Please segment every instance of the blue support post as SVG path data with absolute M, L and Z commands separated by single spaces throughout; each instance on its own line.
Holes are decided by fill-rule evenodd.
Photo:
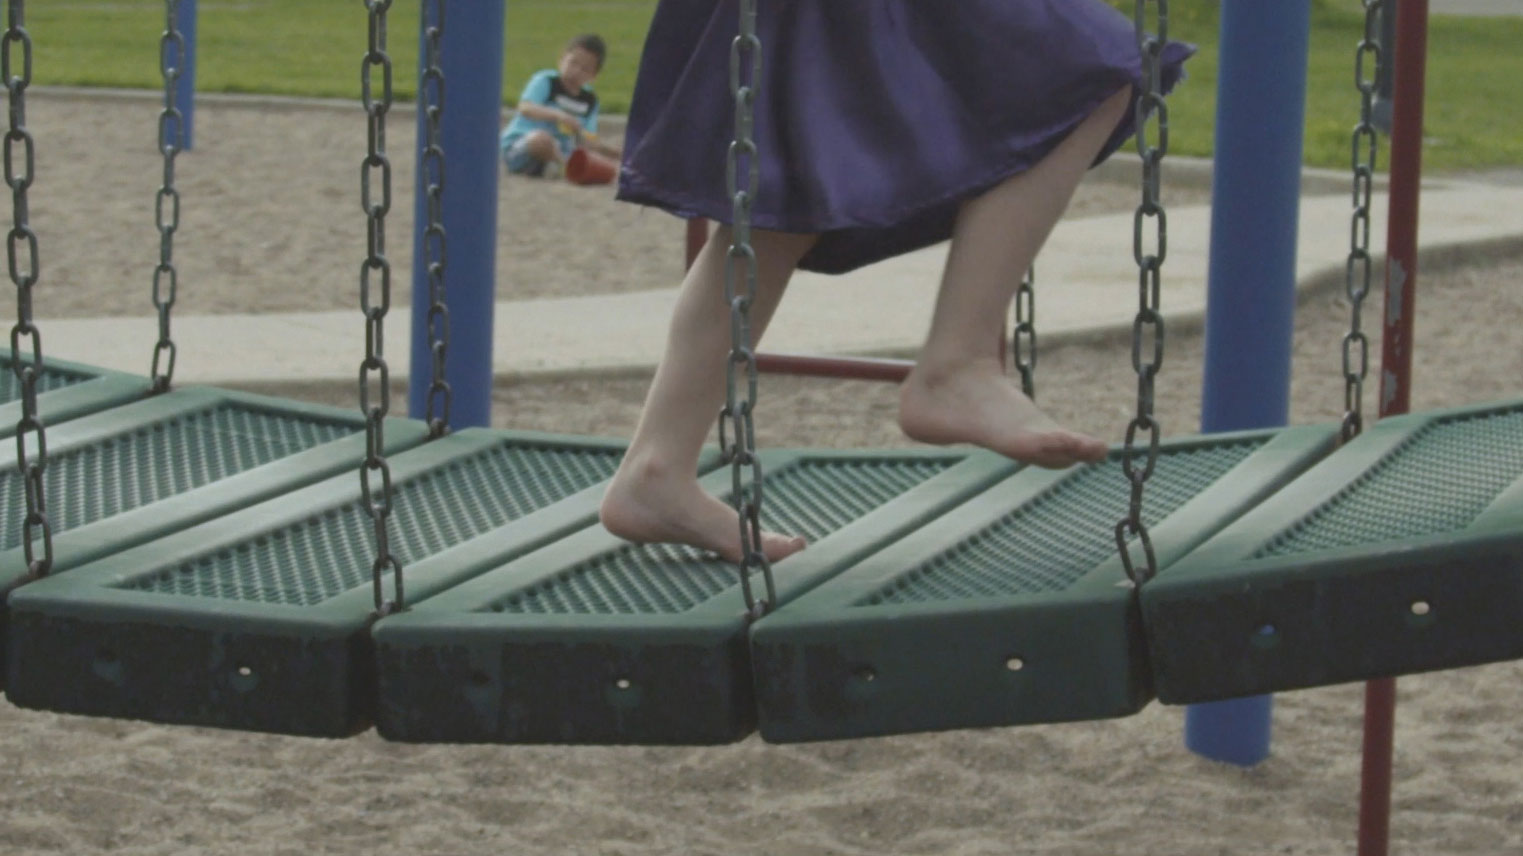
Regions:
M 501 74 L 504 46 L 505 0 L 477 0 L 449 5 L 442 35 L 441 62 L 446 82 L 440 141 L 446 157 L 443 221 L 448 246 L 445 278 L 450 314 L 450 337 L 445 376 L 452 389 L 451 423 L 454 428 L 489 425 L 491 412 L 493 323 L 498 173 L 498 128 L 501 112 Z M 415 214 L 409 412 L 415 419 L 425 416 L 432 373 L 432 354 L 428 329 L 429 293 L 423 240 L 427 219 L 423 149 L 426 142 L 426 117 L 420 109 L 418 118 L 417 183 L 415 190 Z M 422 3 L 424 19 L 420 28 L 420 80 L 424 58 L 424 44 L 433 4 Z
M 176 107 L 181 113 L 177 146 L 179 151 L 189 151 L 193 146 L 195 81 L 195 68 L 197 29 L 197 0 L 180 0 L 176 9 L 176 28 L 183 38 L 183 57 L 171 46 L 165 59 L 179 71 L 175 92 Z
M 1222 7 L 1204 375 L 1202 430 L 1208 432 L 1282 426 L 1288 421 L 1296 277 L 1295 271 L 1310 21 L 1310 0 L 1225 0 Z M 1193 706 L 1186 713 L 1185 740 L 1191 750 L 1206 757 L 1247 767 L 1269 756 L 1272 698 L 1266 696 Z

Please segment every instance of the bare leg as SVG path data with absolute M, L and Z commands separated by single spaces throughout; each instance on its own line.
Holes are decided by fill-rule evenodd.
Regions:
M 1101 441 L 1062 429 L 1005 378 L 993 344 L 999 340 L 1020 273 L 1026 270 L 1070 200 L 1072 193 L 1129 103 L 1130 91 L 1121 91 L 1106 101 L 1041 162 L 964 205 L 958 218 L 929 333 L 919 361 L 900 391 L 900 425 L 909 437 L 933 444 L 971 443 L 1028 463 L 1057 468 L 1102 458 L 1107 450 Z
M 559 146 L 551 135 L 544 131 L 533 131 L 526 137 L 525 144 L 527 153 L 540 162 L 546 164 L 562 164 L 563 160 Z
M 731 347 L 730 308 L 724 297 L 725 267 L 731 235 L 729 227 L 720 227 L 705 245 L 685 278 L 670 326 L 666 349 L 653 381 L 629 449 L 602 502 L 600 514 L 604 526 L 615 535 L 637 542 L 680 542 L 713 551 L 733 561 L 740 558 L 739 526 L 734 508 L 702 490 L 695 477 L 697 461 L 724 401 L 728 354 Z M 757 290 L 749 313 L 754 341 L 759 341 L 776 308 L 797 263 L 815 240 L 815 236 L 754 231 L 751 238 L 758 260 Z M 778 560 L 805 547 L 803 539 L 764 532 L 763 551 L 770 560 Z

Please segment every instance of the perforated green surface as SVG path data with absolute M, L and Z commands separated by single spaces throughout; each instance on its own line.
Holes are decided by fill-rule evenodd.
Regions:
M 1510 402 L 1383 418 L 1316 467 L 1161 574 L 1140 592 L 1159 698 L 1172 703 L 1190 703 L 1490 662 L 1523 656 L 1523 432 L 1523 402 Z
M 1024 505 L 985 529 L 854 604 L 858 607 L 1063 591 L 1117 551 L 1111 532 L 1127 510 L 1128 494 L 1117 486 L 1126 484 L 1120 463 L 1115 460 L 1079 471 L 1030 504 Z M 1148 483 L 1144 513 L 1149 523 L 1164 519 L 1267 442 L 1262 439 L 1195 449 L 1167 454 Z
M 735 585 L 735 566 L 704 552 L 682 546 L 658 544 L 626 547 L 579 565 L 539 585 L 496 601 L 488 609 L 496 612 L 554 614 L 615 614 L 676 613 L 685 611 Z M 818 541 L 953 465 L 957 460 L 882 459 L 878 460 L 821 460 L 804 462 L 768 478 L 762 518 L 764 528 L 803 535 L 808 541 Z
M 755 719 L 752 682 L 746 659 L 746 604 L 732 563 L 665 546 L 629 546 L 600 527 L 592 527 L 490 570 L 375 625 L 380 693 L 377 728 L 386 738 L 404 740 L 631 743 L 722 743 L 749 732 Z M 1013 462 L 991 453 L 962 450 L 765 450 L 760 455 L 766 478 L 763 525 L 808 536 L 809 547 L 774 567 L 777 603 L 786 603 L 907 534 L 932 525 L 949 509 L 1015 471 Z M 722 497 L 734 488 L 730 471 L 723 467 L 700 480 L 706 490 Z M 753 592 L 765 597 L 764 581 L 755 579 Z
M 1059 471 L 1024 469 L 951 510 L 933 525 L 921 528 L 752 625 L 751 650 L 762 736 L 775 741 L 817 740 L 940 729 L 1088 719 L 1134 713 L 1151 698 L 1151 683 L 1135 595 L 1123 571 L 1113 533 L 1129 507 L 1129 486 L 1116 449 L 1105 462 Z M 1173 439 L 1162 443 L 1143 506 L 1159 567 L 1165 567 L 1325 455 L 1337 436 L 1330 426 Z
M 38 379 L 38 393 L 51 392 L 91 380 L 95 376 L 79 370 L 56 367 L 44 358 L 43 372 Z M 0 352 L 0 403 L 18 402 L 21 396 L 21 385 L 15 375 L 17 360 L 8 352 Z
M 230 403 L 157 422 L 85 447 L 57 450 L 49 459 L 45 477 L 50 519 L 57 534 L 194 489 L 356 432 L 355 424 Z M 21 543 L 24 500 L 22 477 L 13 468 L 0 472 L 0 549 L 12 549 Z
M 43 423 L 50 430 L 64 422 L 89 414 L 103 411 L 141 399 L 149 394 L 151 384 L 148 378 L 57 359 L 49 354 L 45 359 L 38 386 L 38 407 Z M 21 388 L 14 373 L 17 362 L 30 362 L 30 353 L 23 354 L 23 360 L 17 361 L 9 348 L 0 348 L 0 437 L 12 437 L 22 416 Z
M 391 546 L 404 567 L 546 506 L 611 476 L 621 456 L 616 451 L 524 446 L 501 444 L 396 486 L 390 527 Z M 369 584 L 375 547 L 373 524 L 364 503 L 355 503 L 183 564 L 122 586 L 146 592 L 280 604 L 311 605 Z
M 369 631 L 376 618 L 371 570 L 375 557 L 374 528 L 363 501 L 358 471 L 365 439 L 363 431 L 340 442 L 271 466 L 320 465 L 329 477 L 217 516 L 20 587 L 9 596 L 8 694 L 17 705 L 80 713 L 311 735 L 343 736 L 367 726 L 375 700 Z M 394 504 L 388 527 L 391 548 L 404 568 L 406 601 L 410 608 L 471 577 L 594 524 L 601 482 L 616 469 L 624 447 L 619 441 L 468 428 L 424 443 L 425 425 L 403 419 L 387 429 Z M 383 597 L 397 595 L 387 574 Z M 254 479 L 252 474 L 205 488 Z
M 1465 528 L 1511 484 L 1523 476 L 1523 408 L 1478 415 L 1457 416 L 1438 420 L 1416 432 L 1402 446 L 1321 507 L 1256 550 L 1252 559 L 1272 557 L 1408 538 L 1453 533 Z

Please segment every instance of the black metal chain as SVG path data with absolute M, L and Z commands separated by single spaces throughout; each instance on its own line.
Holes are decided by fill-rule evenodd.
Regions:
M 426 419 L 432 438 L 441 436 L 449 430 L 452 390 L 445 377 L 446 357 L 450 340 L 450 322 L 445 290 L 446 236 L 443 220 L 443 197 L 445 182 L 445 155 L 441 140 L 441 126 L 444 106 L 445 80 L 440 53 L 444 24 L 445 0 L 426 0 L 422 7 L 424 34 L 424 67 L 419 86 L 419 108 L 424 113 L 426 138 L 420 161 L 427 213 L 422 247 L 430 299 L 427 326 L 432 356 L 432 378 L 426 400 Z
M 159 118 L 158 144 L 163 157 L 163 179 L 155 199 L 155 222 L 160 235 L 159 261 L 154 271 L 152 297 L 158 313 L 159 337 L 154 347 L 151 365 L 152 388 L 156 392 L 166 391 L 171 385 L 178 350 L 171 336 L 171 314 L 177 295 L 177 271 L 173 262 L 173 239 L 180 220 L 180 196 L 175 187 L 175 162 L 185 128 L 184 117 L 176 102 L 178 83 L 186 56 L 186 42 L 178 27 L 179 0 L 165 0 L 166 26 L 160 40 L 160 63 L 165 95 L 164 105 Z
M 23 412 L 16 429 L 17 463 L 24 480 L 26 509 L 23 543 L 28 575 L 35 578 L 45 576 L 53 566 L 52 534 L 43 487 L 47 456 L 45 428 L 38 409 L 37 381 L 45 369 L 40 334 L 32 319 L 33 289 L 40 276 L 38 237 L 29 224 L 28 191 L 35 178 L 35 141 L 25 126 L 25 92 L 32 79 L 33 43 L 24 25 L 25 3 L 21 0 L 8 0 L 7 28 L 0 44 L 0 72 L 7 88 L 10 124 L 3 141 L 5 179 L 13 194 L 14 221 L 7 240 L 9 274 L 17 290 L 17 320 L 11 331 L 12 368 L 20 385 Z M 21 48 L 21 74 L 17 76 L 13 62 L 15 46 Z M 23 340 L 30 340 L 31 359 L 23 359 Z M 21 146 L 20 170 L 16 161 L 18 142 Z M 41 538 L 42 556 L 37 555 L 36 543 Z
M 364 498 L 374 525 L 376 553 L 372 571 L 376 612 L 383 616 L 404 608 L 402 563 L 390 550 L 387 524 L 392 508 L 392 478 L 384 452 L 384 422 L 390 410 L 389 368 L 384 358 L 384 320 L 391 303 L 391 267 L 385 256 L 384 226 L 391 204 L 391 166 L 385 150 L 386 116 L 393 102 L 393 67 L 386 50 L 387 13 L 393 0 L 361 0 L 369 15 L 369 46 L 362 63 L 362 102 L 368 118 L 368 150 L 361 169 L 361 204 L 367 218 L 367 254 L 360 271 L 361 307 L 366 319 L 366 355 L 359 372 L 360 406 L 367 419 L 367 448 L 360 474 Z M 389 568 L 394 580 L 393 600 L 386 600 L 384 590 L 384 576 Z M 382 74 L 382 97 L 376 101 L 372 77 L 378 68 Z M 379 201 L 375 199 L 372 186 L 378 174 L 381 184 Z M 371 385 L 375 385 L 379 404 L 371 405 Z M 371 294 L 379 277 L 379 303 Z M 379 474 L 380 486 L 376 491 L 375 474 Z
M 731 309 L 732 348 L 727 362 L 726 403 L 719 417 L 719 439 L 722 455 L 732 466 L 732 501 L 737 513 L 741 542 L 741 557 L 738 570 L 747 612 L 754 619 L 766 614 L 775 605 L 776 595 L 771 566 L 763 551 L 760 516 L 764 495 L 762 467 L 755 446 L 753 416 L 758 387 L 758 372 L 748 313 L 756 293 L 757 261 L 751 239 L 751 212 L 759 186 L 759 162 L 757 145 L 753 137 L 755 96 L 762 69 L 761 43 L 756 34 L 756 0 L 740 0 L 739 33 L 732 43 L 730 57 L 730 84 L 735 107 L 735 134 L 727 156 L 727 188 L 733 202 L 732 240 L 726 263 L 726 298 Z M 760 571 L 765 583 L 765 598 L 758 599 L 753 592 L 751 575 Z M 742 489 L 746 466 L 751 468 L 752 482 L 749 490 Z M 734 443 L 726 441 L 726 422 L 734 428 Z M 745 399 L 737 398 L 744 373 Z M 745 187 L 740 185 L 743 168 L 746 176 Z
M 1035 320 L 1035 278 L 1034 265 L 1026 271 L 1016 291 L 1014 299 L 1014 323 L 1012 337 L 1012 355 L 1013 365 L 1019 374 L 1023 392 L 1029 398 L 1035 399 L 1035 371 L 1037 355 Z
M 1134 257 L 1139 269 L 1139 309 L 1133 324 L 1132 362 L 1138 378 L 1137 413 L 1127 427 L 1122 464 L 1131 489 L 1128 513 L 1115 527 L 1115 536 L 1125 572 L 1134 585 L 1141 586 L 1157 573 L 1157 563 L 1151 539 L 1142 516 L 1144 488 L 1157 463 L 1161 430 L 1154 416 L 1154 383 L 1164 355 L 1165 327 L 1159 309 L 1161 297 L 1161 268 L 1166 256 L 1166 213 L 1161 201 L 1161 165 L 1168 148 L 1168 112 L 1162 89 L 1162 54 L 1167 42 L 1168 0 L 1135 0 L 1135 25 L 1147 89 L 1136 102 L 1137 143 L 1142 159 L 1142 201 L 1134 214 Z M 1137 564 L 1128 540 L 1134 536 L 1142 546 L 1144 564 Z M 1147 433 L 1145 462 L 1139 470 L 1138 434 Z M 1154 223 L 1154 246 L 1149 253 L 1144 235 L 1146 221 Z M 1149 4 L 1156 4 L 1156 35 L 1149 32 L 1147 21 Z M 1156 119 L 1158 143 L 1149 143 L 1149 126 Z M 1150 339 L 1152 344 L 1150 358 L 1144 361 L 1145 344 Z
M 1360 327 L 1363 302 L 1370 290 L 1373 262 L 1369 251 L 1371 202 L 1379 138 L 1373 123 L 1374 100 L 1378 85 L 1381 59 L 1380 32 L 1380 14 L 1383 0 L 1363 0 L 1365 15 L 1364 33 L 1356 51 L 1355 82 L 1361 98 L 1360 119 L 1352 135 L 1353 211 L 1350 230 L 1350 250 L 1346 266 L 1345 289 L 1350 305 L 1350 327 L 1342 342 L 1342 365 L 1345 384 L 1345 408 L 1340 435 L 1345 442 L 1360 433 L 1363 427 L 1362 396 L 1369 365 L 1369 340 Z M 1367 57 L 1375 66 L 1366 78 Z

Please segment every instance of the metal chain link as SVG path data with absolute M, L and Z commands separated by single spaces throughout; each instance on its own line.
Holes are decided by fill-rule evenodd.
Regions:
M 445 81 L 440 54 L 444 24 L 445 0 L 426 0 L 423 6 L 424 44 L 424 68 L 419 87 L 419 106 L 425 118 L 425 145 L 421 154 L 420 168 L 426 201 L 427 223 L 423 233 L 423 255 L 430 299 L 427 326 L 432 355 L 432 378 L 426 400 L 426 419 L 432 438 L 442 436 L 449 429 L 452 391 L 445 377 L 446 357 L 450 341 L 450 322 L 445 290 L 446 236 L 443 220 L 443 197 L 445 182 L 445 155 L 441 140 L 441 125 L 444 105 Z
M 1373 123 L 1374 99 L 1378 84 L 1381 58 L 1380 33 L 1380 12 L 1384 0 L 1363 0 L 1365 15 L 1364 34 L 1356 50 L 1355 82 L 1361 98 L 1360 120 L 1352 135 L 1353 211 L 1350 230 L 1350 250 L 1346 267 L 1345 288 L 1350 304 L 1350 327 L 1342 342 L 1342 365 L 1345 384 L 1345 408 L 1340 434 L 1344 442 L 1361 433 L 1363 427 L 1362 396 L 1369 365 L 1369 340 L 1360 327 L 1363 302 L 1370 289 L 1373 263 L 1369 250 L 1371 201 L 1379 138 Z M 1366 78 L 1366 58 L 1371 58 L 1374 67 Z
M 1012 358 L 1014 367 L 1020 375 L 1022 390 L 1028 398 L 1035 399 L 1035 370 L 1037 357 L 1036 332 L 1034 321 L 1035 303 L 1035 277 L 1034 266 L 1030 266 L 1024 275 L 1016 291 L 1014 301 L 1014 323 L 1012 337 Z
M 1161 165 L 1168 148 L 1168 108 L 1162 92 L 1162 54 L 1167 42 L 1168 0 L 1135 0 L 1135 26 L 1147 88 L 1135 104 L 1138 148 L 1142 159 L 1142 201 L 1134 215 L 1134 257 L 1139 269 L 1139 309 L 1133 324 L 1132 363 L 1138 377 L 1137 413 L 1127 427 L 1122 462 L 1130 486 L 1129 512 L 1115 527 L 1115 537 L 1126 574 L 1135 586 L 1143 585 L 1157 573 L 1157 560 L 1142 514 L 1144 487 L 1156 467 L 1160 437 L 1160 424 L 1154 417 L 1154 381 L 1164 355 L 1165 327 L 1159 310 L 1161 295 L 1161 268 L 1166 256 L 1166 213 L 1161 201 Z M 1144 563 L 1140 565 L 1133 558 L 1129 538 L 1134 536 L 1142 547 Z M 1147 433 L 1145 462 L 1139 470 L 1138 434 Z M 1153 252 L 1148 251 L 1144 235 L 1147 220 L 1154 222 Z M 1149 4 L 1156 4 L 1156 35 L 1149 32 L 1147 21 Z M 1156 145 L 1149 142 L 1149 126 L 1156 118 L 1158 138 Z M 1143 359 L 1146 341 L 1152 340 L 1150 359 Z
M 362 101 L 368 120 L 368 150 L 361 167 L 361 204 L 367 218 L 367 254 L 360 271 L 361 307 L 366 319 L 366 355 L 359 372 L 360 406 L 367 419 L 367 452 L 360 471 L 363 495 L 374 526 L 376 554 L 372 569 L 375 608 L 380 616 L 402 610 L 404 603 L 401 561 L 390 551 L 387 523 L 392 510 L 392 478 L 384 452 L 384 423 L 390 407 L 389 369 L 384 358 L 384 320 L 391 303 L 391 267 L 385 256 L 384 226 L 391 204 L 391 166 L 385 150 L 386 115 L 393 103 L 392 64 L 386 50 L 387 13 L 393 0 L 361 0 L 369 15 L 369 44 L 361 66 Z M 384 576 L 390 568 L 394 582 L 394 598 L 389 602 L 384 595 Z M 382 74 L 382 95 L 379 101 L 374 98 L 373 73 L 379 68 Z M 374 198 L 373 184 L 378 175 L 381 184 L 379 201 Z M 379 303 L 373 298 L 374 276 L 379 278 Z M 377 386 L 378 405 L 371 406 L 371 385 Z M 378 492 L 374 480 L 378 472 L 380 483 Z
M 171 336 L 171 312 L 177 296 L 177 271 L 173 263 L 173 239 L 180 220 L 180 196 L 175 187 L 174 167 L 184 129 L 184 117 L 176 102 L 178 82 L 186 56 L 186 42 L 178 27 L 179 0 L 165 0 L 166 26 L 160 40 L 160 62 L 165 98 L 159 121 L 158 145 L 163 157 L 163 179 L 155 199 L 155 222 L 160 235 L 159 263 L 154 269 L 152 299 L 158 313 L 159 337 L 154 347 L 151 365 L 152 388 L 156 393 L 165 391 L 170 387 L 176 360 L 177 348 Z
M 33 43 L 24 25 L 25 3 L 21 0 L 8 0 L 7 28 L 0 46 L 0 73 L 7 87 L 10 124 L 3 141 L 5 179 L 13 194 L 13 224 L 7 242 L 9 274 L 17 290 L 17 320 L 11 332 L 12 369 L 20 385 L 23 412 L 16 429 L 17 464 L 24 481 L 26 506 L 23 541 L 28 576 L 35 578 L 46 576 L 53 566 L 52 532 L 47 510 L 44 488 L 47 453 L 45 428 L 39 415 L 37 381 L 45 369 L 40 332 L 32 321 L 33 288 L 40 276 L 38 237 L 29 224 L 28 191 L 35 178 L 35 141 L 25 126 L 25 91 L 32 81 Z M 13 55 L 15 46 L 21 47 L 21 75 L 14 74 Z M 23 359 L 23 340 L 30 340 L 31 359 Z M 16 144 L 21 143 L 21 170 L 16 161 Z M 40 536 L 42 553 L 37 555 L 37 542 Z
M 740 0 L 739 33 L 732 42 L 730 57 L 730 85 L 735 107 L 735 133 L 727 157 L 727 188 L 733 202 L 732 242 L 727 257 L 725 294 L 731 310 L 732 348 L 727 362 L 726 403 L 719 418 L 719 441 L 723 457 L 732 467 L 731 501 L 737 512 L 741 542 L 741 558 L 738 570 L 747 612 L 754 619 L 766 614 L 775 605 L 776 595 L 771 566 L 763 552 L 760 519 L 764 494 L 762 466 L 755 450 L 753 415 L 758 386 L 758 373 L 748 314 L 756 292 L 757 260 L 751 243 L 751 212 L 759 185 L 758 148 L 753 138 L 755 90 L 762 70 L 761 43 L 756 34 L 756 0 Z M 759 600 L 753 592 L 751 575 L 759 571 L 764 576 L 765 596 Z M 751 468 L 752 482 L 749 491 L 742 489 L 746 467 Z M 726 441 L 726 421 L 734 428 L 734 443 Z M 744 373 L 745 399 L 737 400 Z M 739 184 L 743 169 L 747 178 L 744 189 Z

